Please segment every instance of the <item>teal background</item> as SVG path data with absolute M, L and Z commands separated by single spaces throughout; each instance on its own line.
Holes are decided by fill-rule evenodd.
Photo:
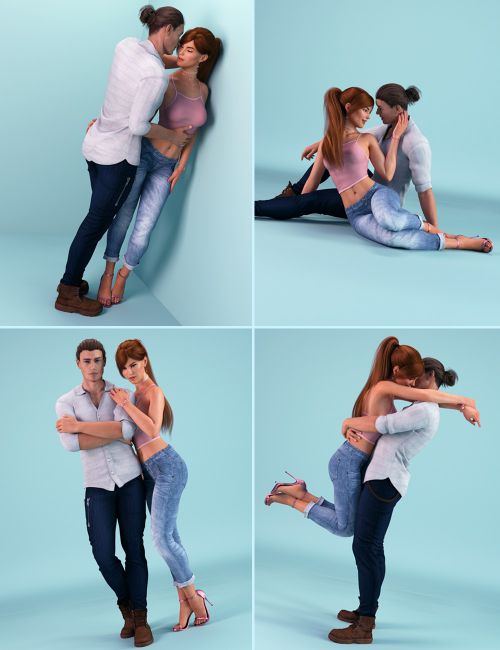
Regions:
M 191 648 L 202 641 L 206 648 L 230 647 L 235 640 L 246 650 L 251 646 L 251 334 L 243 330 L 86 330 L 2 330 L 0 336 L 4 365 L 10 369 L 2 382 L 4 411 L 1 440 L 4 451 L 1 478 L 1 517 L 3 524 L 1 563 L 2 593 L 0 600 L 4 648 L 52 647 L 123 647 L 118 635 L 120 618 L 112 591 L 105 583 L 92 556 L 85 525 L 81 463 L 78 453 L 69 453 L 59 444 L 54 406 L 57 398 L 82 381 L 74 360 L 75 347 L 83 338 L 95 337 L 102 341 L 109 355 L 105 378 L 125 387 L 130 385 L 117 374 L 113 354 L 120 340 L 139 336 L 148 350 L 155 375 L 173 407 L 175 422 L 171 442 L 186 462 L 190 476 L 181 503 L 178 526 L 199 586 L 216 606 L 212 609 L 213 621 L 203 630 L 189 631 L 175 638 L 180 648 Z M 159 640 L 177 620 L 178 605 L 168 569 L 152 545 L 148 519 L 144 536 L 150 572 L 149 611 L 154 632 Z M 117 555 L 123 559 L 123 552 L 117 540 Z M 229 490 L 227 485 L 237 485 L 241 489 Z
M 5 155 L 3 161 L 3 205 L 0 232 L 16 236 L 7 254 L 12 265 L 23 253 L 29 257 L 32 267 L 45 268 L 45 292 L 51 295 L 58 279 L 47 267 L 43 249 L 52 250 L 54 239 L 57 243 L 58 274 L 62 273 L 70 242 L 88 209 L 91 189 L 81 147 L 87 123 L 101 108 L 115 44 L 126 36 L 147 37 L 147 31 L 137 18 L 141 3 L 130 0 L 91 0 L 85 3 L 70 3 L 60 0 L 41 3 L 29 0 L 21 4 L 4 3 L 0 31 L 0 72 L 4 85 L 0 115 Z M 167 204 L 144 262 L 136 273 L 179 323 L 195 325 L 247 325 L 251 317 L 251 153 L 252 143 L 251 72 L 252 6 L 249 0 L 237 4 L 224 0 L 193 0 L 181 7 L 188 27 L 199 25 L 208 27 L 223 40 L 224 52 L 211 78 L 210 118 L 187 170 Z M 45 324 L 34 310 L 29 324 Z M 138 324 L 124 315 L 122 324 Z M 170 324 L 166 313 L 163 324 Z
M 263 499 L 277 481 L 288 481 L 283 469 L 306 481 L 311 493 L 332 498 L 332 488 L 327 469 L 328 461 L 343 440 L 340 434 L 341 421 L 350 415 L 353 404 L 367 377 L 377 345 L 386 335 L 395 334 L 401 342 L 415 346 L 424 356 L 434 356 L 458 372 L 459 382 L 448 391 L 475 398 L 481 413 L 482 428 L 472 428 L 457 411 L 441 410 L 441 429 L 429 445 L 410 463 L 411 478 L 408 493 L 396 507 L 385 542 L 387 565 L 375 635 L 376 641 L 398 649 L 419 646 L 431 649 L 442 647 L 490 649 L 496 647 L 498 637 L 500 534 L 497 513 L 499 443 L 497 425 L 498 380 L 496 363 L 500 353 L 500 332 L 484 330 L 256 330 L 255 500 L 256 538 L 256 648 L 321 646 L 340 608 L 354 608 L 357 603 L 357 577 L 350 540 L 333 536 L 290 508 L 274 504 L 267 509 Z
M 389 0 L 376 3 L 366 0 L 350 3 L 337 0 L 320 0 L 308 5 L 296 0 L 256 1 L 256 152 L 256 167 L 284 170 L 305 171 L 308 162 L 299 162 L 304 146 L 319 139 L 323 131 L 323 95 L 328 87 L 360 86 L 372 94 L 384 83 L 393 82 L 420 87 L 422 99 L 410 109 L 410 113 L 431 144 L 433 155 L 433 185 L 435 190 L 500 199 L 497 177 L 500 170 L 495 147 L 491 146 L 491 138 L 496 126 L 495 106 L 500 102 L 500 47 L 498 37 L 500 6 L 495 0 L 480 0 L 475 3 L 464 0 L 425 0 L 412 4 Z M 380 119 L 374 114 L 367 126 L 380 125 Z

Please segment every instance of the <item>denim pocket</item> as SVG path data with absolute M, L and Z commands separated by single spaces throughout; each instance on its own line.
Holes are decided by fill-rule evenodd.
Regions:
M 367 485 L 374 497 L 378 500 L 385 503 L 392 503 L 400 499 L 401 495 L 388 478 L 383 480 L 376 480 L 368 481 Z
M 85 507 L 86 519 L 87 529 L 90 530 L 91 526 L 90 505 L 90 497 L 85 497 L 84 502 L 85 500 Z

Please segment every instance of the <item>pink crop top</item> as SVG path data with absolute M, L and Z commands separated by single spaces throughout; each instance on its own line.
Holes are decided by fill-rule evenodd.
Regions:
M 156 437 L 152 438 L 145 433 L 137 427 L 135 432 L 133 438 L 134 445 L 137 450 L 144 446 L 148 443 L 161 437 L 161 435 L 157 435 Z M 135 403 L 136 407 L 144 413 L 148 414 L 149 408 L 149 399 L 146 400 L 147 390 L 138 396 L 136 393 Z
M 193 98 L 185 96 L 177 90 L 174 79 L 170 77 L 169 81 L 175 89 L 175 96 L 167 105 L 165 98 L 159 110 L 159 125 L 169 129 L 174 129 L 191 125 L 192 127 L 188 132 L 192 134 L 200 127 L 204 125 L 207 119 L 205 104 L 201 91 L 201 83 L 200 86 L 200 95 Z
M 374 445 L 382 434 L 378 432 L 364 432 L 357 430 L 357 431 L 361 438 Z M 393 403 L 392 406 L 388 413 L 388 414 L 392 413 L 396 413 L 396 409 Z M 369 415 L 366 413 L 362 413 L 363 416 Z
M 368 168 L 368 157 L 364 149 L 358 144 L 359 136 L 355 139 L 343 143 L 343 167 L 332 167 L 328 161 L 324 158 L 324 165 L 335 184 L 340 194 L 368 176 L 367 170 Z

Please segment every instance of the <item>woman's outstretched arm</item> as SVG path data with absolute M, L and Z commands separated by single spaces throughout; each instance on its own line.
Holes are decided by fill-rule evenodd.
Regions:
M 418 401 L 434 402 L 440 405 L 459 405 L 463 404 L 475 408 L 476 404 L 474 399 L 449 393 L 443 391 L 431 389 L 421 389 L 397 384 L 391 381 L 380 381 L 371 390 L 371 396 L 375 395 L 379 397 L 386 396 L 411 402 Z
M 165 400 L 162 390 L 157 385 L 149 389 L 151 390 L 149 409 L 147 414 L 142 411 L 130 401 L 130 397 L 128 392 L 122 389 L 112 389 L 110 395 L 115 402 L 126 412 L 137 426 L 140 429 L 149 437 L 154 438 L 158 436 L 161 430 Z

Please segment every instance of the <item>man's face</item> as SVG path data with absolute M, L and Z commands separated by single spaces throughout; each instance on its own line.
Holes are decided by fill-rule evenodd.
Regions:
M 104 362 L 103 353 L 99 350 L 87 351 L 85 350 L 80 353 L 80 357 L 77 363 L 77 365 L 81 371 L 84 382 L 92 383 L 102 380 L 104 368 Z
M 177 47 L 180 38 L 184 30 L 184 26 L 183 24 L 174 29 L 170 24 L 163 28 L 164 29 L 163 42 L 163 48 L 167 54 L 172 54 Z
M 398 105 L 392 107 L 384 101 L 376 98 L 376 104 L 377 108 L 376 112 L 379 116 L 381 120 L 384 124 L 391 124 L 397 120 L 398 115 L 402 112 L 402 108 Z

